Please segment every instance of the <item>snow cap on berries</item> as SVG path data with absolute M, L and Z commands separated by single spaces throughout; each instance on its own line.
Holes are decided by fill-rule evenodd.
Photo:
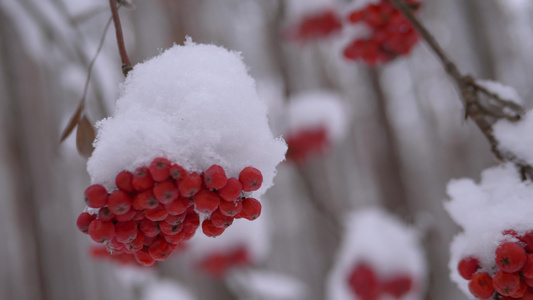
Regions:
M 462 278 L 457 269 L 458 264 L 461 259 L 469 256 L 478 259 L 482 271 L 491 273 L 495 258 L 495 250 L 502 243 L 507 241 L 516 242 L 516 238 L 511 235 L 504 235 L 503 231 L 514 230 L 519 236 L 533 229 L 533 204 L 532 200 L 533 186 L 521 180 L 520 174 L 513 164 L 509 163 L 490 168 L 482 172 L 480 181 L 477 185 L 472 179 L 467 178 L 451 180 L 447 187 L 447 192 L 450 198 L 445 204 L 446 209 L 454 221 L 465 230 L 456 236 L 451 245 L 451 256 L 449 267 L 451 272 L 450 277 L 465 293 L 471 297 L 468 287 L 468 281 Z
M 316 90 L 297 94 L 290 99 L 287 109 L 287 125 L 286 132 L 291 133 L 304 129 L 314 129 L 323 127 L 327 130 L 328 136 L 331 140 L 337 140 L 341 138 L 346 134 L 347 126 L 347 121 L 346 108 L 340 95 L 326 90 Z
M 259 198 L 272 184 L 276 166 L 284 159 L 286 145 L 283 140 L 274 138 L 268 125 L 266 104 L 258 97 L 254 80 L 250 77 L 239 53 L 233 52 L 214 45 L 195 44 L 189 37 L 183 46 L 176 45 L 155 57 L 135 66 L 126 79 L 113 116 L 97 123 L 98 131 L 94 152 L 88 163 L 88 170 L 92 180 L 111 189 L 116 175 L 123 170 L 133 171 L 137 167 L 148 166 L 155 157 L 164 157 L 182 166 L 188 171 L 201 173 L 214 164 L 222 166 L 229 177 L 237 177 L 243 168 L 251 166 L 260 170 L 264 180 L 262 187 L 251 195 Z
M 349 214 L 345 221 L 345 232 L 339 252 L 333 269 L 329 276 L 327 290 L 328 300 L 347 300 L 358 299 L 349 285 L 348 278 L 356 265 L 363 263 L 371 267 L 379 278 L 385 279 L 398 274 L 410 275 L 413 283 L 411 289 L 400 299 L 405 300 L 421 299 L 425 287 L 423 282 L 426 272 L 426 265 L 423 250 L 420 244 L 417 231 L 413 228 L 409 227 L 396 218 L 378 209 L 368 209 Z

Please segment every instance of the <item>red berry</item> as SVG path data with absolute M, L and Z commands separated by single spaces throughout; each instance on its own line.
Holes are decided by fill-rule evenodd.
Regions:
M 246 167 L 240 172 L 239 176 L 239 180 L 243 187 L 243 191 L 249 192 L 257 190 L 261 187 L 263 179 L 261 172 L 257 169 L 252 167 Z
M 215 226 L 214 225 L 211 220 L 207 219 L 202 222 L 202 229 L 204 234 L 209 237 L 215 237 L 221 235 L 225 230 L 225 228 L 219 228 Z
M 121 222 L 123 222 L 132 221 L 135 216 L 137 215 L 138 211 L 134 210 L 135 209 L 130 209 L 129 211 L 124 214 L 115 216 L 115 220 Z
M 472 279 L 472 277 L 476 271 L 480 268 L 479 262 L 476 258 L 470 257 L 465 257 L 459 262 L 458 267 L 459 274 L 465 279 L 468 280 Z
M 143 242 L 144 247 L 145 246 L 149 246 L 152 245 L 152 244 L 157 238 L 159 236 L 159 232 L 158 230 L 158 234 L 154 235 L 156 236 L 152 236 L 150 237 L 145 235 Z
M 136 211 L 136 213 L 132 220 L 137 221 L 141 221 L 139 220 L 145 219 L 145 214 L 144 210 L 140 211 Z
M 144 245 L 143 246 L 144 240 L 144 235 L 141 231 L 137 232 L 136 238 L 134 239 L 130 242 L 126 244 L 125 245 L 125 246 L 129 251 L 134 252 L 138 251 L 142 249 Z
M 197 211 L 207 214 L 211 214 L 219 206 L 220 200 L 216 193 L 213 192 L 208 190 L 201 190 L 201 191 L 197 193 L 194 197 L 194 201 L 195 205 Z
M 498 247 L 495 252 L 496 256 L 496 264 L 503 272 L 511 273 L 519 271 L 525 264 L 527 259 L 526 252 L 522 247 L 517 244 L 513 242 L 505 242 Z
M 111 254 L 122 251 L 124 248 L 124 244 L 120 242 L 115 238 L 114 239 L 108 242 L 107 241 L 106 247 L 109 251 Z
M 98 184 L 95 184 L 90 186 L 84 191 L 86 205 L 92 208 L 100 208 L 106 205 L 107 203 L 108 194 L 107 191 L 103 186 Z
M 84 212 L 79 215 L 76 223 L 79 230 L 82 232 L 87 234 L 89 229 L 89 226 L 94 219 L 95 221 L 96 217 L 95 216 L 90 214 L 86 212 Z
M 98 219 L 102 220 L 103 221 L 110 221 L 114 219 L 115 217 L 115 215 L 107 208 L 109 207 L 102 207 L 98 212 Z
M 137 236 L 138 229 L 137 227 L 137 223 L 134 221 L 127 221 L 125 222 L 119 222 L 115 224 L 115 237 L 117 241 L 124 243 L 129 243 L 133 241 Z
M 158 237 L 149 248 L 148 252 L 149 252 L 150 256 L 155 260 L 159 260 L 161 261 L 166 259 L 170 255 L 173 250 L 173 248 L 172 244 L 168 243 L 164 238 L 160 237 Z
M 170 175 L 170 167 L 171 163 L 168 159 L 160 157 L 158 157 L 153 160 L 149 167 L 149 170 L 152 177 L 154 181 L 160 182 L 166 180 Z
M 134 255 L 137 262 L 142 265 L 146 266 L 150 266 L 154 264 L 156 262 L 148 252 L 147 250 L 142 249 L 134 253 Z
M 381 291 L 380 285 L 377 277 L 375 273 L 369 265 L 362 263 L 355 267 L 348 277 L 348 282 L 351 289 L 358 296 L 363 299 L 377 299 Z
M 241 212 L 236 217 L 243 218 L 250 220 L 254 220 L 260 216 L 262 207 L 259 201 L 254 198 L 246 198 L 242 200 L 242 208 Z
M 146 218 L 152 221 L 161 221 L 165 219 L 168 215 L 168 213 L 166 209 L 165 209 L 163 205 L 160 204 L 156 207 L 151 209 L 147 209 L 145 210 L 145 214 Z
M 155 197 L 160 203 L 165 204 L 171 203 L 174 200 L 178 198 L 179 194 L 178 188 L 176 186 L 172 180 L 166 180 L 162 182 L 153 187 L 153 193 Z
M 520 276 L 516 273 L 507 273 L 501 270 L 500 270 L 492 277 L 493 285 L 494 289 L 499 293 L 504 296 L 510 296 L 516 293 L 520 288 Z
M 485 272 L 479 272 L 474 274 L 471 280 L 468 285 L 470 291 L 472 295 L 480 299 L 488 299 L 492 297 L 494 293 L 493 281 L 489 274 Z
M 227 180 L 226 185 L 217 191 L 220 198 L 221 198 L 226 201 L 233 201 L 239 197 L 242 191 L 242 185 L 238 179 L 232 177 Z
M 179 215 L 170 215 L 163 221 L 171 225 L 175 225 L 183 223 L 184 219 L 185 221 L 186 213 L 183 213 Z
M 182 231 L 183 227 L 183 224 L 181 223 L 175 224 L 173 225 L 166 222 L 160 222 L 159 225 L 160 228 L 162 233 L 163 233 L 166 235 L 174 235 Z
M 522 267 L 521 272 L 524 277 L 533 279 L 533 254 L 527 254 L 527 259 L 525 265 Z
M 131 172 L 127 171 L 123 171 L 119 173 L 118 173 L 115 180 L 115 183 L 118 189 L 122 190 L 127 193 L 130 193 L 134 191 L 134 189 L 132 183 L 133 175 Z
M 219 205 L 219 208 L 222 214 L 230 217 L 234 217 L 239 214 L 242 210 L 242 200 L 238 199 L 234 201 L 221 201 Z
M 139 228 L 141 232 L 143 232 L 146 237 L 153 237 L 157 236 L 160 232 L 160 230 L 157 222 L 154 222 L 148 219 L 144 219 L 139 222 Z
M 533 231 L 528 231 L 522 238 L 526 245 L 525 247 L 528 252 L 533 252 Z
M 132 185 L 135 190 L 139 191 L 143 191 L 152 188 L 154 184 L 154 181 L 152 177 L 149 172 L 149 169 L 145 167 L 141 167 L 136 169 L 133 175 L 132 181 Z
M 125 192 L 120 190 L 116 190 L 109 195 L 108 204 L 108 208 L 113 214 L 118 215 L 124 214 L 129 211 L 132 204 L 132 199 Z
M 226 228 L 230 226 L 233 222 L 233 218 L 225 215 L 221 213 L 222 212 L 218 209 L 211 214 L 210 218 L 213 225 L 219 228 Z
M 409 275 L 399 275 L 387 280 L 383 284 L 383 292 L 390 294 L 396 298 L 399 299 L 410 291 L 413 285 L 413 281 Z
M 192 213 L 187 213 L 185 220 L 183 222 L 184 226 L 183 230 L 187 233 L 194 233 L 199 226 L 200 222 L 199 215 L 194 212 L 190 212 Z
M 520 286 L 518 290 L 514 293 L 510 295 L 510 297 L 515 298 L 520 298 L 525 295 L 526 292 L 528 288 L 528 286 L 525 282 L 521 281 L 520 282 Z
M 202 180 L 200 176 L 195 171 L 194 173 L 182 175 L 179 180 L 178 183 L 179 194 L 184 197 L 190 197 L 194 196 L 197 192 L 199 192 L 202 186 Z
M 163 236 L 165 240 L 169 243 L 174 244 L 178 244 L 184 239 L 185 233 L 182 229 L 181 231 L 180 231 L 176 234 L 172 235 L 168 235 L 164 234 Z
M 183 197 L 179 197 L 171 202 L 171 203 L 164 204 L 165 209 L 167 210 L 169 214 L 174 215 L 179 215 L 184 213 L 187 209 L 188 208 L 193 205 L 194 202 L 192 202 L 187 198 Z
M 112 222 L 107 221 L 103 221 L 96 219 L 90 223 L 88 230 L 89 234 L 94 241 L 98 243 L 103 243 L 107 241 L 111 241 L 115 235 L 115 227 Z
M 204 182 L 205 186 L 209 189 L 219 189 L 225 186 L 227 181 L 227 178 L 224 170 L 221 166 L 217 165 L 213 165 L 207 169 L 204 174 Z
M 187 175 L 187 173 L 184 168 L 176 164 L 172 164 L 170 167 L 169 172 L 170 172 L 170 176 L 176 181 L 180 180 L 183 177 Z
M 133 199 L 133 207 L 137 210 L 141 210 L 146 209 L 153 208 L 157 207 L 159 203 L 157 199 L 155 197 L 152 191 L 153 190 L 147 190 L 145 191 L 140 193 L 136 195 Z

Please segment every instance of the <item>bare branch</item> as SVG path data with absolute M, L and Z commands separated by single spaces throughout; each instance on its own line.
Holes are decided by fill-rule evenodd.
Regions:
M 123 34 L 116 0 L 110 0 L 110 6 L 112 14 L 112 18 L 114 23 L 116 34 L 117 41 L 119 52 L 122 62 L 122 70 L 125 77 L 132 68 L 132 65 L 127 54 L 126 48 L 125 46 Z

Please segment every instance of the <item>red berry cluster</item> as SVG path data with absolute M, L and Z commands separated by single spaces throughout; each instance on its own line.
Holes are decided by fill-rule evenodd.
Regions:
M 349 16 L 349 22 L 354 24 L 362 22 L 370 28 L 371 32 L 370 36 L 366 38 L 353 40 L 344 50 L 344 55 L 347 59 L 352 60 L 361 59 L 370 65 L 374 65 L 378 63 L 387 62 L 401 55 L 407 55 L 419 39 L 418 34 L 408 19 L 391 4 L 389 0 L 382 0 L 377 4 L 371 4 L 360 10 L 352 12 Z M 405 0 L 412 10 L 417 11 L 421 4 L 416 0 Z
M 299 164 L 304 162 L 310 155 L 317 154 L 323 154 L 330 144 L 328 137 L 326 128 L 322 126 L 315 128 L 301 130 L 288 135 L 286 139 L 288 146 L 288 150 L 286 155 L 287 159 Z
M 110 193 L 101 185 L 97 184 L 89 186 L 84 193 L 87 206 L 98 210 L 98 214 L 81 213 L 76 222 L 79 230 L 90 235 L 95 242 L 104 244 L 108 252 L 113 256 L 119 255 L 124 253 L 135 257 L 136 261 L 143 265 L 151 265 L 156 261 L 165 260 L 177 248 L 178 244 L 191 238 L 200 224 L 200 212 L 207 217 L 202 223 L 202 230 L 207 236 L 214 237 L 220 235 L 236 218 L 255 219 L 261 214 L 261 204 L 254 198 L 244 197 L 243 193 L 258 190 L 262 184 L 262 173 L 254 167 L 246 167 L 240 173 L 238 178 L 227 178 L 223 168 L 214 164 L 202 174 L 188 172 L 180 166 L 164 158 L 155 158 L 149 167 L 140 167 L 133 172 L 123 171 L 116 176 L 115 182 L 117 189 Z
M 247 249 L 243 245 L 235 248 L 228 251 L 221 252 L 221 251 L 214 252 L 204 259 L 200 261 L 197 265 L 198 268 L 206 272 L 215 277 L 220 278 L 231 268 L 249 265 L 251 263 Z
M 342 29 L 342 23 L 340 18 L 334 10 L 324 10 L 304 17 L 295 27 L 289 29 L 285 34 L 287 38 L 299 41 L 306 41 L 324 38 Z
M 471 294 L 480 299 L 489 299 L 493 298 L 503 300 L 517 299 L 528 300 L 533 300 L 533 230 L 522 236 L 518 235 L 514 230 L 506 230 L 503 235 L 510 235 L 518 239 L 518 242 L 505 242 L 499 245 L 495 252 L 495 266 L 497 270 L 492 276 L 486 271 L 481 269 L 478 259 L 471 256 L 463 258 L 458 265 L 459 274 L 465 279 L 470 281 L 468 285 Z
M 355 265 L 352 270 L 348 278 L 348 283 L 353 293 L 357 295 L 360 300 L 376 300 L 387 294 L 395 298 L 400 298 L 413 289 L 413 281 L 410 275 L 406 274 L 399 274 L 385 278 L 379 278 L 376 273 L 369 264 L 363 262 Z

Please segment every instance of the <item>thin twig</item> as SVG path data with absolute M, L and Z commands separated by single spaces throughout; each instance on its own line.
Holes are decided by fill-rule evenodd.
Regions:
M 110 6 L 112 14 L 112 18 L 114 23 L 116 34 L 117 41 L 119 52 L 122 62 L 122 70 L 125 77 L 132 68 L 132 65 L 127 54 L 126 48 L 125 46 L 123 34 L 116 0 L 110 0 Z
M 460 91 L 461 96 L 465 109 L 466 116 L 471 118 L 486 138 L 491 146 L 491 150 L 499 162 L 510 162 L 517 166 L 523 178 L 533 180 L 533 167 L 529 165 L 514 154 L 501 148 L 498 141 L 494 135 L 492 126 L 496 120 L 505 119 L 512 121 L 518 121 L 525 110 L 518 104 L 512 101 L 504 99 L 497 94 L 489 90 L 480 84 L 471 76 L 462 74 L 457 67 L 446 54 L 429 31 L 424 27 L 408 6 L 403 0 L 390 0 L 393 5 L 409 20 L 439 59 L 447 73 L 456 83 Z M 485 101 L 491 101 L 498 104 L 499 106 L 494 105 L 490 108 L 485 105 L 480 97 L 480 93 L 486 97 Z M 504 110 L 509 108 L 511 114 Z M 493 111 L 499 108 L 499 112 Z

